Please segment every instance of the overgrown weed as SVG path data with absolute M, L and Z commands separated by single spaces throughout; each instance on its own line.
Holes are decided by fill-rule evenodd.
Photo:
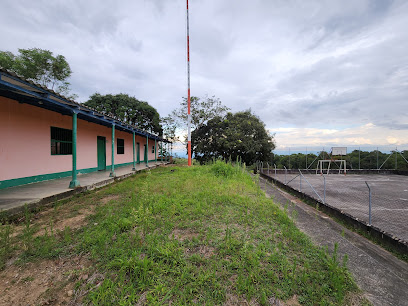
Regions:
M 359 291 L 344 264 L 339 263 L 336 250 L 332 255 L 311 243 L 310 239 L 298 230 L 289 216 L 262 193 L 257 183 L 257 177 L 253 180 L 242 163 L 218 160 L 209 165 L 193 167 L 178 167 L 177 172 L 165 167 L 141 174 L 105 188 L 97 194 L 93 193 L 84 196 L 84 201 L 97 199 L 103 196 L 121 195 L 106 203 L 97 206 L 93 215 L 89 216 L 89 224 L 74 232 L 68 227 L 58 233 L 54 232 L 52 221 L 42 235 L 34 238 L 28 221 L 23 237 L 27 247 L 22 255 L 22 259 L 51 258 L 67 253 L 88 254 L 105 277 L 101 284 L 92 288 L 86 297 L 87 303 L 112 305 L 141 303 L 154 304 L 174 303 L 179 304 L 224 304 L 228 295 L 237 296 L 240 300 L 255 301 L 263 305 L 274 299 L 285 301 L 296 295 L 300 304 L 341 304 L 347 294 Z M 2 237 L 7 227 L 2 227 Z M 83 286 L 79 282 L 75 288 Z

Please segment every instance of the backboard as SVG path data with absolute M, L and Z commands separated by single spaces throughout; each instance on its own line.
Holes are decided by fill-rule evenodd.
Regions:
M 332 147 L 332 153 L 331 151 L 332 156 L 336 156 L 339 155 L 343 156 L 347 155 L 347 147 Z

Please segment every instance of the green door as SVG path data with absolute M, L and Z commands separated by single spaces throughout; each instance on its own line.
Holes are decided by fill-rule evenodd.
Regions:
M 140 143 L 137 143 L 136 154 L 137 152 L 137 162 L 139 165 L 140 161 Z
M 97 136 L 97 155 L 98 171 L 102 170 L 106 170 L 106 138 L 101 136 Z
M 147 165 L 148 162 L 147 155 L 147 147 L 148 146 L 144 145 L 144 161 Z

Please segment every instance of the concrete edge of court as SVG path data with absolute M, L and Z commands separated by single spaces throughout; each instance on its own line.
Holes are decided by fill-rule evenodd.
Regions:
M 337 258 L 340 263 L 347 255 L 346 264 L 357 284 L 364 293 L 364 295 L 374 306 L 393 305 L 405 305 L 408 300 L 408 264 L 394 256 L 393 254 L 361 235 L 349 229 L 343 224 L 338 222 L 320 210 L 316 210 L 313 206 L 308 204 L 289 192 L 284 190 L 261 176 L 259 179 L 259 186 L 264 191 L 266 196 L 272 199 L 281 209 L 286 211 L 288 215 L 295 223 L 297 227 L 311 239 L 313 243 L 327 250 L 330 254 L 334 254 L 337 244 Z
M 261 177 L 262 177 L 272 182 L 282 189 L 288 191 L 303 200 L 306 200 L 308 204 L 313 204 L 318 205 L 320 210 L 327 214 L 340 220 L 362 231 L 367 232 L 374 238 L 378 240 L 383 242 L 393 248 L 403 253 L 408 253 L 408 242 L 405 241 L 387 232 L 382 230 L 375 226 L 369 225 L 363 221 L 356 218 L 349 214 L 344 212 L 339 209 L 323 203 L 320 201 L 306 194 L 295 189 L 288 185 L 284 184 L 278 180 L 263 173 L 260 173 Z

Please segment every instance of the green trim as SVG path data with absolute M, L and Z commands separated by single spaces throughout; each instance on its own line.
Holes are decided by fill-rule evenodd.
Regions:
M 78 180 L 77 179 L 77 113 L 75 112 L 73 113 L 72 122 L 72 179 L 69 185 L 69 188 L 74 189 L 80 186 L 80 184 Z
M 50 148 L 51 156 L 66 155 L 72 155 L 72 153 L 53 153 L 52 151 L 53 143 L 66 143 L 71 144 L 71 148 L 73 143 L 72 137 L 70 141 L 66 140 L 53 139 L 52 137 L 52 133 L 53 129 L 57 129 L 61 130 L 70 131 L 72 135 L 73 131 L 73 130 L 63 128 L 52 126 L 50 128 L 50 132 L 51 146 Z
M 114 165 L 114 169 L 120 167 L 133 165 L 133 162 L 127 162 L 129 163 L 116 164 Z M 111 165 L 107 165 L 106 168 L 106 170 L 111 170 L 112 166 L 111 168 Z
M 140 164 L 140 143 L 138 142 L 137 141 L 136 146 L 137 162 L 135 163 Z
M 55 179 L 61 178 L 68 177 L 72 175 L 72 171 L 64 171 L 66 172 L 53 173 L 49 174 L 45 174 L 34 176 L 20 178 L 1 181 L 0 182 L 0 189 L 2 189 L 16 186 L 28 184 L 37 182 Z M 90 168 L 86 169 L 78 170 L 78 174 L 82 174 L 89 173 L 95 171 L 97 171 L 97 167 L 95 168 Z
M 120 155 L 125 154 L 125 142 L 124 142 L 125 140 L 121 138 L 116 138 L 117 142 L 117 155 Z M 119 149 L 123 149 L 123 153 L 119 153 Z M 123 145 L 118 143 L 121 142 L 123 143 Z
M 133 169 L 131 170 L 135 170 L 136 165 L 136 161 L 135 152 L 136 154 L 135 150 L 136 152 L 135 145 L 135 132 L 133 132 L 133 138 L 132 136 L 133 142 Z
M 52 154 L 51 152 L 51 156 L 67 156 L 72 155 L 72 153 L 68 154 Z
M 115 177 L 116 175 L 114 171 L 115 163 L 114 164 L 115 148 L 115 124 L 113 124 L 112 127 L 112 145 L 111 162 L 111 168 L 110 177 Z
M 142 164 L 147 162 L 143 159 L 143 160 L 138 161 L 140 162 L 136 162 L 136 164 Z M 156 162 L 156 160 L 154 159 L 150 159 L 152 160 L 148 160 L 148 162 Z M 117 165 L 114 166 L 117 167 Z
M 163 143 L 162 142 L 160 143 L 161 155 L 160 153 L 161 157 L 161 162 L 163 162 Z
M 97 166 L 100 171 L 106 170 L 106 137 L 102 136 L 97 136 Z
M 0 181 L 0 190 L 2 189 L 33 183 L 49 180 L 61 178 L 68 177 L 72 175 L 72 171 L 66 171 L 64 172 L 54 173 L 20 178 Z M 78 170 L 77 171 L 78 174 L 85 174 L 93 172 L 98 171 L 97 167 L 93 168 L 89 168 Z M 115 164 L 115 168 L 125 166 L 129 166 L 133 164 L 133 162 L 127 162 L 129 163 Z M 106 171 L 111 169 L 111 165 L 106 166 Z
M 147 167 L 148 166 L 148 162 L 149 162 L 148 158 L 149 152 L 149 139 L 147 135 L 146 138 L 146 142 L 145 153 L 144 158 L 146 162 Z

